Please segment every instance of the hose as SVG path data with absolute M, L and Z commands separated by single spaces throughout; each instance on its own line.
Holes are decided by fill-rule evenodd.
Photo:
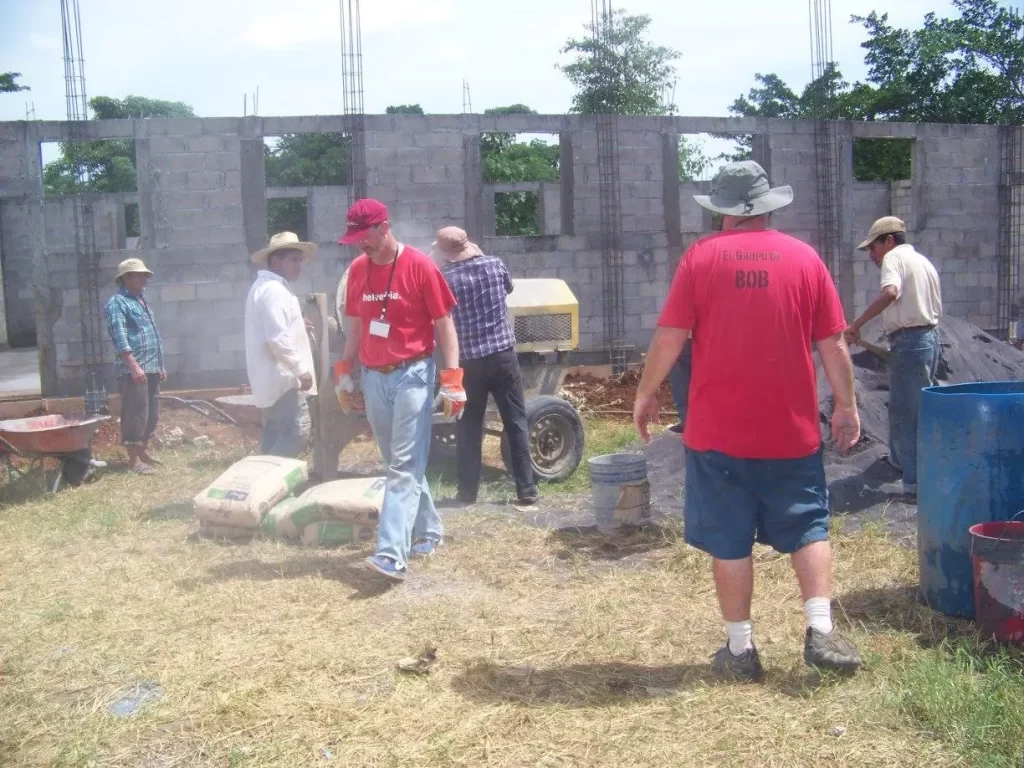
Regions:
M 157 396 L 158 400 L 170 401 L 189 408 L 208 418 L 219 420 L 232 425 L 237 426 L 237 421 L 227 413 L 209 401 L 203 400 L 188 400 L 174 396 L 161 394 Z

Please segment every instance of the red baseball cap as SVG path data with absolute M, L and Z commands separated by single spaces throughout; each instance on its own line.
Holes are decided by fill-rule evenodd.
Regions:
M 375 199 L 366 198 L 356 201 L 347 212 L 346 221 L 347 228 L 345 234 L 340 238 L 339 243 L 344 245 L 353 244 L 359 241 L 368 230 L 372 227 L 388 221 L 388 210 L 385 204 Z

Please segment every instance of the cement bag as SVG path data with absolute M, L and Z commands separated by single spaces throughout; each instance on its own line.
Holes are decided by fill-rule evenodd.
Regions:
M 301 541 L 304 545 L 314 547 L 329 547 L 342 546 L 348 544 L 360 544 L 368 542 L 374 539 L 376 535 L 376 527 L 335 520 L 326 520 L 306 526 L 302 531 Z
M 322 519 L 319 508 L 316 503 L 304 500 L 300 497 L 288 497 L 273 507 L 262 520 L 261 527 L 264 535 L 290 539 L 298 539 L 303 529 L 308 525 L 318 522 Z
M 302 494 L 302 499 L 310 502 L 314 502 L 319 506 L 323 519 L 338 520 L 362 525 L 377 526 L 384 496 L 385 477 L 336 480 L 312 487 Z
M 307 480 L 308 476 L 307 464 L 303 461 L 272 456 L 250 456 L 234 464 L 193 500 L 197 517 L 209 523 L 244 528 L 258 528 L 265 514 L 278 502 Z
M 298 498 L 287 498 L 276 505 L 265 517 L 262 525 L 265 534 L 287 538 L 299 538 L 308 527 L 316 523 L 335 520 L 373 528 L 377 524 L 384 493 L 384 478 L 360 478 L 334 481 L 315 486 L 309 489 Z

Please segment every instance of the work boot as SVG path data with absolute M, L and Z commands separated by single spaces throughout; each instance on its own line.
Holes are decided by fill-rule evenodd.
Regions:
M 764 673 L 757 650 L 753 646 L 737 656 L 731 652 L 727 643 L 713 655 L 713 670 L 719 677 L 738 682 L 748 682 L 762 680 Z
M 804 658 L 807 665 L 813 667 L 851 674 L 862 666 L 862 661 L 860 655 L 855 646 L 835 629 L 829 634 L 825 634 L 814 628 L 808 626 L 805 637 Z

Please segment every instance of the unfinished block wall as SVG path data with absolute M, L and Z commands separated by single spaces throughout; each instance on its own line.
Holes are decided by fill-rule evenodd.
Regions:
M 138 171 L 138 193 L 92 196 L 90 205 L 101 262 L 104 301 L 112 293 L 115 264 L 130 256 L 142 257 L 155 273 L 149 296 L 164 338 L 167 365 L 174 387 L 237 385 L 245 382 L 242 330 L 244 300 L 254 273 L 247 256 L 267 241 L 267 198 L 298 197 L 305 200 L 309 237 L 321 247 L 295 291 L 333 293 L 354 252 L 337 245 L 351 193 L 349 187 L 266 188 L 263 138 L 298 133 L 344 133 L 347 123 L 339 116 L 91 121 L 85 126 L 90 139 L 134 139 Z M 388 203 L 399 239 L 426 250 L 441 225 L 463 225 L 485 250 L 504 258 L 515 277 L 558 277 L 566 280 L 580 301 L 582 350 L 598 360 L 605 341 L 596 119 L 577 116 L 386 116 L 367 116 L 363 122 L 367 193 Z M 892 213 L 909 221 L 912 241 L 934 260 L 942 276 L 947 311 L 989 329 L 996 328 L 999 263 L 999 135 L 996 127 L 838 123 L 842 254 L 837 281 L 849 316 L 865 308 L 878 290 L 878 272 L 865 255 L 854 250 L 875 218 Z M 618 122 L 626 335 L 637 351 L 647 345 L 679 257 L 692 242 L 711 231 L 711 218 L 691 200 L 710 186 L 678 180 L 678 136 L 709 133 L 753 136 L 753 156 L 767 168 L 774 184 L 792 184 L 797 200 L 775 217 L 775 227 L 815 244 L 818 222 L 814 126 L 812 122 L 694 117 L 623 118 Z M 43 197 L 40 143 L 68 139 L 66 123 L 0 122 L 0 322 L 11 346 L 39 345 L 45 394 L 79 394 L 84 384 L 74 233 L 68 200 Z M 480 137 L 488 132 L 545 133 L 556 137 L 560 160 L 559 181 L 516 185 L 484 184 Z M 914 141 L 911 178 L 893 182 L 858 182 L 853 179 L 852 145 L 860 138 L 907 138 Z M 504 191 L 536 191 L 541 201 L 541 234 L 534 237 L 495 237 L 493 196 Z M 126 238 L 124 210 L 127 203 L 139 206 L 140 238 Z

